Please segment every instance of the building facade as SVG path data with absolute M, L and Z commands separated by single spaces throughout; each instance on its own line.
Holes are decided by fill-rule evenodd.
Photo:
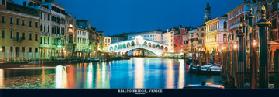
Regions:
M 223 48 L 227 46 L 224 43 L 224 37 L 227 36 L 228 32 L 227 31 L 227 18 L 225 17 L 219 17 L 212 20 L 208 20 L 210 21 L 206 22 L 206 29 L 205 33 L 206 31 L 205 38 L 206 36 L 205 42 L 206 50 L 210 52 L 215 51 L 221 51 L 222 49 Z
M 66 19 L 68 15 L 65 10 L 65 9 L 55 2 L 55 0 L 28 0 L 26 3 L 28 7 L 36 8 L 36 9 L 41 11 L 40 18 L 40 27 L 42 35 L 41 34 L 41 39 L 42 41 L 40 45 L 40 53 L 41 51 L 40 57 L 43 59 L 49 59 L 66 58 L 66 42 L 67 44 L 66 37 L 66 32 L 68 24 L 66 24 Z
M 28 7 L 12 3 L 12 2 L 1 0 L 0 9 L 0 15 L 1 19 L 0 28 L 1 33 L 0 42 L 1 48 L 0 57 L 1 61 L 12 62 L 19 62 L 31 60 L 35 60 L 39 59 L 39 47 L 40 39 L 39 41 L 40 35 L 40 29 L 39 25 L 40 17 L 39 11 L 36 10 Z
M 66 51 L 63 53 L 66 53 L 66 58 L 74 58 L 75 56 L 75 46 L 77 34 L 75 33 L 77 32 L 76 19 L 71 16 L 67 16 L 66 18 L 66 22 L 67 26 L 66 27 L 66 31 L 65 35 L 66 39 L 65 47 Z
M 209 58 L 207 62 L 211 62 L 215 63 L 216 62 L 220 62 L 222 56 L 220 56 L 221 52 L 227 47 L 226 36 L 228 35 L 227 28 L 227 17 L 219 17 L 212 20 L 208 20 L 210 21 L 206 22 L 205 39 L 205 49 L 208 54 L 210 54 Z
M 174 53 L 174 32 L 172 31 L 166 31 L 168 32 L 164 32 L 163 35 L 163 39 L 162 43 L 166 45 L 167 45 L 167 50 L 165 51 L 172 53 Z
M 104 52 L 108 52 L 109 47 L 108 49 L 109 45 L 110 47 L 111 41 L 111 37 L 104 37 L 104 41 L 103 46 L 104 47 L 103 50 Z
M 178 53 L 182 53 L 184 50 L 184 44 L 183 37 L 186 33 L 187 32 L 187 28 L 180 26 L 178 28 L 174 28 L 170 31 L 173 31 L 174 35 L 174 42 L 173 40 L 174 44 L 173 42 L 174 46 L 174 52 L 178 54 Z
M 88 20 L 77 20 L 76 23 L 77 21 L 76 25 L 77 23 L 76 37 L 75 52 L 78 57 L 82 57 L 89 56 L 90 52 L 91 52 L 91 48 L 89 44 L 89 30 L 91 27 L 91 25 L 90 25 Z

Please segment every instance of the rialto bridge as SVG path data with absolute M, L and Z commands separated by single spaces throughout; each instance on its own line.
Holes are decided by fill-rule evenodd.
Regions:
M 110 52 L 119 53 L 126 53 L 126 52 L 138 49 L 144 49 L 154 53 L 157 56 L 162 56 L 164 52 L 167 52 L 168 50 L 168 49 L 167 45 L 157 42 L 146 40 L 141 37 L 142 36 L 138 36 L 133 40 L 123 41 L 116 43 L 112 44 L 108 47 L 108 51 Z

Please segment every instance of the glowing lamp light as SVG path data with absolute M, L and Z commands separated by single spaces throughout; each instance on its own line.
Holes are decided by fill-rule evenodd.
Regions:
M 223 45 L 222 50 L 225 50 L 227 48 L 224 46 Z
M 73 27 L 73 24 L 69 24 L 69 27 Z
M 238 45 L 237 47 L 237 44 L 234 44 L 233 48 L 236 49 L 237 49 Z
M 254 39 L 252 45 L 253 43 L 253 47 L 255 47 L 257 45 L 257 41 L 255 40 Z

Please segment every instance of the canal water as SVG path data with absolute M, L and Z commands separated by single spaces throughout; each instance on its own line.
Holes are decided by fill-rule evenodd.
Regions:
M 86 63 L 75 64 L 61 65 L 57 64 L 41 65 L 22 65 L 18 67 L 10 68 L 0 68 L 0 88 L 25 89 L 59 89 L 63 88 L 70 89 L 120 89 L 149 88 L 172 89 L 181 89 L 186 86 L 192 84 L 200 84 L 201 82 L 205 82 L 217 84 L 221 84 L 221 80 L 222 80 L 220 76 L 201 75 L 197 75 L 188 73 L 188 67 L 184 64 L 184 60 L 176 59 L 150 58 L 132 58 L 128 60 L 123 60 L 108 62 Z

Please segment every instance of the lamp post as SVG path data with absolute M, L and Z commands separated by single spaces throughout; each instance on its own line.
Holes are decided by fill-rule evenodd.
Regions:
M 246 52 L 244 46 L 244 39 L 243 24 L 244 18 L 242 17 L 240 18 L 241 24 L 239 26 L 239 30 L 237 30 L 237 35 L 239 38 L 239 45 L 238 50 L 239 48 L 238 55 L 239 53 L 238 58 L 238 66 L 237 70 L 238 82 L 238 86 L 239 88 L 243 88 L 244 86 L 243 87 L 244 83 L 243 84 L 244 76 L 244 68 L 245 70 L 244 65 L 244 57 L 246 56 L 245 53 Z
M 257 45 L 257 41 L 255 39 L 255 31 L 253 27 L 253 19 L 254 17 L 252 13 L 252 7 L 249 11 L 248 15 L 247 13 L 248 17 L 247 15 L 248 19 L 248 24 L 250 44 L 250 63 L 249 61 L 250 67 L 250 88 L 255 89 L 256 89 L 257 85 L 257 61 L 256 63 L 257 57 L 257 51 L 256 53 Z
M 277 88 L 278 90 L 279 86 L 279 73 L 278 75 L 279 71 L 279 51 L 278 48 L 275 52 L 275 53 L 274 57 L 275 56 L 274 60 L 275 74 L 275 88 Z
M 260 81 L 259 79 L 260 86 L 258 87 L 263 88 L 268 88 L 268 59 L 267 55 L 268 57 L 268 52 L 267 37 L 268 29 L 271 24 L 266 18 L 266 11 L 265 6 L 262 6 L 261 11 L 261 18 L 258 22 L 257 24 L 259 28 L 260 42 L 260 73 L 259 77 Z
M 223 68 L 222 72 L 223 70 L 223 75 L 226 79 L 227 77 L 228 72 L 227 69 L 227 65 L 225 61 L 227 58 L 226 47 L 224 46 L 222 47 L 221 56 L 221 64 L 220 64 Z
M 250 63 L 250 67 L 251 77 L 250 84 L 251 82 L 251 87 L 252 89 L 256 89 L 257 87 L 257 83 L 258 77 L 257 79 L 258 71 L 258 67 L 257 69 L 258 65 L 258 56 L 257 52 L 258 44 L 256 40 L 254 38 L 252 41 L 251 39 L 251 44 L 252 44 L 250 48 L 251 49 L 250 52 L 250 58 L 251 56 Z M 255 33 L 255 31 L 252 32 Z
M 233 55 L 232 59 L 233 57 L 232 66 L 232 70 L 233 78 L 234 86 L 238 85 L 237 84 L 237 78 L 238 80 L 237 76 L 236 71 L 237 73 L 237 66 L 238 68 L 237 64 L 239 64 L 235 61 L 237 61 L 237 50 L 238 46 L 235 42 L 234 44 L 233 47 L 233 53 L 232 51 Z

